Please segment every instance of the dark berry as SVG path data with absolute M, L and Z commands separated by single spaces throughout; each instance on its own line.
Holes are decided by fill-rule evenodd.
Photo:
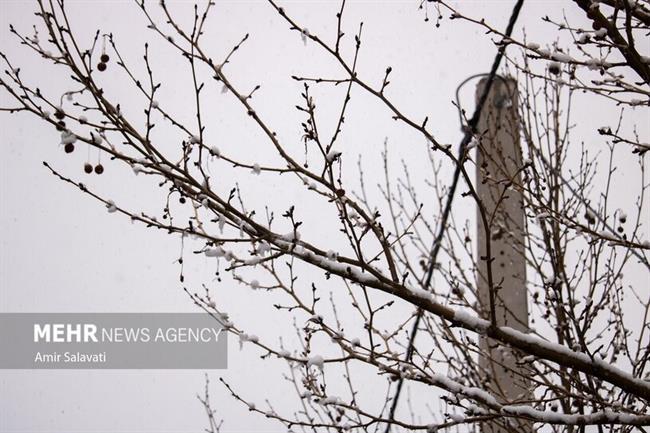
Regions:
M 62 131 L 66 129 L 66 125 L 64 121 L 60 121 L 58 122 L 56 127 L 57 131 Z
M 54 114 L 55 117 L 60 120 L 64 119 L 65 115 L 63 111 L 57 109 Z
M 105 63 L 101 62 L 99 64 L 98 62 L 97 69 L 100 71 L 105 71 L 107 67 Z
M 183 204 L 187 201 L 186 200 L 184 197 L 180 197 L 179 200 L 180 203 Z
M 95 173 L 99 175 L 103 173 L 104 171 L 104 169 L 102 165 L 101 164 L 97 164 L 95 167 Z
M 101 62 L 103 63 L 107 63 L 109 60 L 110 59 L 108 55 L 106 54 L 102 54 L 100 58 Z
M 72 153 L 74 150 L 74 144 L 70 143 L 66 143 L 68 144 L 65 144 L 64 149 L 66 153 Z
M 91 164 L 89 163 L 85 163 L 84 165 L 84 169 L 85 173 L 89 174 L 93 172 L 93 168 Z

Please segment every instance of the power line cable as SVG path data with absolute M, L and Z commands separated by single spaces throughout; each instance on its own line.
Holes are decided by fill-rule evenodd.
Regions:
M 505 34 L 486 80 L 485 86 L 473 114 L 466 127 L 464 136 L 459 146 L 457 162 L 454 174 L 441 219 L 439 229 L 433 242 L 428 266 L 423 285 L 425 290 L 429 290 L 437 257 L 439 253 L 443 237 L 446 230 L 449 217 L 451 213 L 451 209 L 460 176 L 463 156 L 470 141 L 475 132 L 484 106 L 495 78 L 504 79 L 496 74 L 504 55 L 507 44 L 506 40 L 510 38 L 523 4 L 525 0 L 518 0 L 514 6 L 507 26 Z M 423 313 L 422 309 L 418 308 L 411 332 L 405 358 L 406 363 L 410 361 L 413 355 L 415 340 Z M 391 420 L 393 422 L 404 380 L 400 376 L 390 410 L 386 426 L 385 433 L 389 433 L 391 428 Z M 485 74 L 478 74 L 465 80 L 457 89 L 457 99 L 459 88 L 471 79 Z

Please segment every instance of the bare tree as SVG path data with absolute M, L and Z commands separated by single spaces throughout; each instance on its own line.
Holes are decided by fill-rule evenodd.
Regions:
M 98 31 L 90 42 L 78 38 L 63 1 L 38 1 L 34 34 L 12 25 L 11 32 L 28 50 L 68 72 L 71 90 L 50 89 L 48 82 L 25 82 L 18 61 L 1 54 L 7 68 L 0 82 L 11 102 L 3 111 L 29 113 L 58 131 L 66 154 L 86 145 L 109 157 L 110 164 L 84 164 L 84 172 L 100 174 L 121 164 L 130 167 L 142 179 L 154 179 L 162 206 L 154 213 L 128 208 L 76 180 L 84 173 L 61 173 L 53 163 L 43 162 L 54 176 L 107 207 L 108 211 L 176 237 L 181 242 L 180 281 L 185 285 L 183 262 L 197 255 L 213 257 L 215 265 L 251 290 L 283 295 L 275 306 L 293 323 L 298 343 L 264 341 L 233 322 L 211 293 L 213 282 L 200 289 L 183 287 L 193 302 L 223 324 L 243 344 L 256 346 L 262 357 L 286 360 L 286 378 L 295 388 L 296 410 L 286 414 L 237 391 L 236 385 L 222 381 L 229 393 L 256 414 L 276 420 L 294 431 L 367 431 L 387 428 L 430 431 L 457 426 L 472 430 L 488 424 L 512 432 L 531 428 L 571 432 L 589 427 L 627 432 L 650 425 L 649 289 L 633 284 L 635 275 L 649 276 L 647 217 L 645 165 L 650 144 L 625 120 L 631 110 L 648 110 L 650 91 L 650 59 L 639 51 L 648 45 L 650 10 L 646 2 L 631 0 L 577 0 L 564 6 L 584 10 L 583 22 L 543 20 L 573 41 L 567 45 L 520 40 L 446 1 L 421 2 L 424 18 L 446 26 L 464 20 L 487 32 L 504 58 L 503 73 L 518 82 L 517 92 L 502 91 L 502 107 L 520 107 L 514 132 L 521 141 L 523 162 L 512 170 L 485 172 L 485 167 L 512 167 L 512 155 L 489 151 L 486 132 L 458 106 L 465 133 L 459 148 L 438 140 L 427 119 L 410 116 L 390 97 L 391 66 L 380 83 L 368 81 L 356 71 L 364 29 L 344 21 L 345 0 L 332 22 L 333 36 L 315 34 L 275 0 L 267 3 L 297 37 L 315 46 L 339 67 L 340 76 L 293 76 L 302 85 L 298 109 L 303 117 L 301 137 L 283 138 L 256 108 L 261 85 L 240 86 L 230 71 L 239 50 L 246 49 L 247 34 L 221 59 L 212 54 L 213 42 L 202 38 L 215 2 L 194 5 L 189 26 L 166 4 L 133 3 L 147 20 L 149 29 L 173 49 L 190 70 L 194 121 L 184 123 L 178 113 L 157 98 L 162 84 L 156 77 L 149 46 L 145 45 L 143 60 L 123 57 L 117 35 Z M 407 165 L 397 174 L 389 142 L 380 150 L 384 168 L 370 172 L 341 141 L 345 121 L 353 90 L 389 111 L 391 119 L 425 141 L 421 154 L 431 162 L 423 190 Z M 212 142 L 207 120 L 211 95 L 226 93 L 275 152 L 276 162 L 262 164 L 229 154 Z M 523 330 L 499 324 L 495 306 L 509 303 L 499 295 L 498 253 L 491 245 L 520 231 L 526 238 L 512 250 L 527 263 L 527 277 L 521 287 L 529 296 L 529 324 Z M 596 154 L 572 133 L 572 100 L 585 93 L 593 105 L 620 106 L 620 116 L 610 125 L 590 125 L 599 132 L 606 154 Z M 275 177 L 310 202 L 302 200 L 276 214 L 272 202 L 251 202 L 236 180 L 246 178 L 262 183 Z M 444 403 L 440 409 L 413 408 L 409 399 L 396 412 L 395 384 L 436 389 Z M 332 134 L 325 133 L 313 89 L 344 89 Z M 354 376 L 360 367 L 375 372 L 373 390 L 385 389 L 382 405 L 366 405 L 358 399 L 361 385 Z M 522 386 L 521 395 L 508 395 L 478 358 L 503 366 Z M 114 101 L 101 78 L 108 68 L 120 70 L 114 77 L 133 90 L 130 100 Z M 638 200 L 629 209 L 612 208 L 613 188 L 630 179 L 626 187 L 637 191 Z M 478 212 L 477 224 L 489 235 L 477 246 L 476 228 L 453 212 L 454 206 L 471 202 Z M 494 216 L 514 193 L 521 195 L 524 223 Z M 337 230 L 303 219 L 303 206 L 318 206 L 336 218 Z M 476 169 L 498 194 L 494 208 L 486 206 L 477 190 Z M 638 173 L 617 173 L 615 160 L 621 154 L 636 156 Z M 211 432 L 222 428 L 211 409 L 207 390 L 202 402 L 208 414 Z M 457 172 L 452 184 L 440 174 L 444 166 Z M 477 281 L 485 282 L 489 296 L 483 299 L 477 291 Z M 488 81 L 505 90 L 494 67 Z M 329 240 L 341 236 L 346 246 L 332 250 Z M 378 183 L 379 200 L 368 185 Z M 303 277 L 310 269 L 323 278 Z M 636 314 L 626 315 L 632 298 Z M 489 336 L 489 348 L 478 343 Z

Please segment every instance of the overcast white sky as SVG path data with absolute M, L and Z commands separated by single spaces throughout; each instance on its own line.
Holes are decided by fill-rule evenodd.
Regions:
M 123 311 L 194 311 L 178 282 L 178 267 L 173 264 L 180 252 L 179 240 L 131 224 L 127 219 L 108 214 L 105 208 L 49 175 L 40 162 L 44 160 L 128 205 L 155 210 L 160 203 L 158 192 L 124 168 L 111 168 L 102 176 L 84 176 L 85 149 L 66 157 L 58 146 L 59 134 L 27 115 L 0 116 L 2 155 L 0 177 L 0 310 L 8 312 Z M 0 371 L 0 432 L 175 432 L 200 431 L 207 422 L 195 395 L 203 390 L 204 371 Z M 429 115 L 431 128 L 440 141 L 456 144 L 460 138 L 457 112 L 452 104 L 456 87 L 468 75 L 488 71 L 496 50 L 481 30 L 470 25 L 445 22 L 439 30 L 425 21 L 418 1 L 349 1 L 344 21 L 345 30 L 351 37 L 361 20 L 365 21 L 359 74 L 379 83 L 387 66 L 394 67 L 389 94 L 409 114 L 422 119 Z M 243 88 L 263 84 L 254 104 L 282 136 L 299 144 L 300 130 L 296 110 L 301 86 L 290 79 L 290 74 L 341 76 L 340 71 L 323 53 L 299 39 L 264 1 L 219 1 L 205 39 L 218 59 L 247 32 L 252 36 L 231 65 L 230 74 Z M 182 112 L 192 95 L 187 68 L 157 41 L 137 7 L 131 1 L 68 1 L 72 26 L 87 39 L 97 29 L 114 33 L 125 58 L 140 66 L 143 42 L 151 39 L 154 65 L 164 85 L 160 102 L 176 108 L 179 116 L 191 122 L 192 111 Z M 288 398 L 281 376 L 282 364 L 261 362 L 251 347 L 240 352 L 235 341 L 231 341 L 228 370 L 209 372 L 213 380 L 212 397 L 226 432 L 283 432 L 280 425 L 251 414 L 229 396 L 216 380 L 221 375 L 243 393 L 261 403 L 267 397 L 279 408 L 293 408 L 297 400 Z M 386 136 L 391 144 L 390 150 L 407 161 L 420 182 L 426 169 L 422 140 L 390 120 L 388 113 L 355 91 L 343 141 L 354 152 L 366 155 L 368 174 L 380 178 L 379 152 Z M 61 92 L 67 90 L 65 76 L 53 69 L 42 67 L 42 60 L 18 45 L 8 31 L 9 22 L 27 33 L 36 21 L 33 2 L 3 0 L 0 4 L 0 49 L 22 66 L 26 78 Z M 223 150 L 259 162 L 274 162 L 272 150 L 247 125 L 246 116 L 217 91 L 213 96 L 221 108 L 209 122 L 210 134 Z M 264 337 L 277 336 L 276 315 L 266 302 L 226 279 L 218 288 L 223 307 L 248 329 Z M 530 39 L 550 44 L 558 35 L 538 17 L 548 13 L 559 19 L 564 11 L 570 19 L 577 13 L 569 1 L 527 1 L 517 29 L 525 25 Z M 338 1 L 289 1 L 280 3 L 313 33 L 334 36 Z M 253 208 L 275 194 L 271 204 L 280 212 L 299 198 L 272 178 L 253 186 L 241 179 Z M 504 28 L 514 1 L 457 1 L 461 10 Z M 108 69 L 105 86 L 128 111 L 132 92 Z M 204 260 L 192 260 L 184 272 L 199 281 L 213 282 L 213 266 Z M 578 131 L 581 127 L 580 116 L 588 116 L 592 125 L 610 120 L 615 113 L 592 109 L 578 101 Z M 330 118 L 339 107 L 329 87 L 315 93 L 325 99 L 318 105 Z M 474 83 L 462 91 L 462 104 L 472 111 Z M 173 2 L 173 9 L 187 16 L 192 10 L 191 2 Z M 305 219 L 319 220 L 317 207 L 302 210 Z M 627 204 L 634 197 L 622 190 L 615 199 Z M 647 135 L 647 119 L 637 116 L 640 132 Z M 458 210 L 460 217 L 470 218 L 475 211 L 470 207 Z M 421 394 L 432 406 L 438 406 L 433 396 Z

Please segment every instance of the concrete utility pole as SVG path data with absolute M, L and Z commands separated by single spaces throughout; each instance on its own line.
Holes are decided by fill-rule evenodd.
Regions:
M 488 237 L 491 244 L 492 273 L 495 292 L 495 303 L 496 321 L 499 326 L 508 326 L 521 331 L 528 331 L 528 312 L 526 282 L 526 266 L 524 254 L 524 215 L 522 194 L 515 189 L 507 187 L 513 182 L 520 185 L 520 175 L 516 173 L 522 166 L 518 119 L 516 82 L 510 78 L 506 79 L 496 76 L 483 109 L 477 129 L 480 142 L 477 153 L 477 192 L 486 210 L 488 219 L 493 219 L 486 231 L 479 213 L 477 222 L 478 230 L 478 251 L 479 275 L 477 283 L 480 303 L 484 318 L 490 319 L 489 287 L 487 277 L 488 262 L 486 258 Z M 530 395 L 525 369 L 518 366 L 511 350 L 487 338 L 481 338 L 480 345 L 482 354 L 479 361 L 486 388 L 504 403 L 514 403 L 527 400 Z M 505 428 L 494 422 L 482 424 L 483 433 L 528 432 L 532 431 L 532 423 L 516 421 Z M 483 92 L 486 82 L 485 78 L 479 83 L 476 94 L 477 101 Z

